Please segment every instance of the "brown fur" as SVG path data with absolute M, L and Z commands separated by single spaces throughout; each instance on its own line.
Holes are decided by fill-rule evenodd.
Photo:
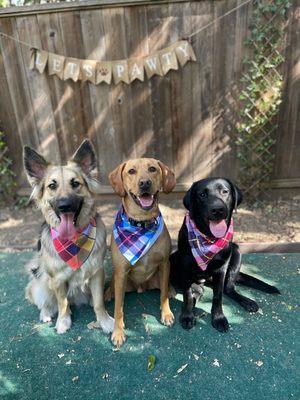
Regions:
M 114 274 L 111 286 L 107 293 L 107 297 L 115 296 L 115 324 L 112 339 L 113 343 L 118 347 L 122 345 L 125 340 L 124 327 L 123 306 L 125 290 L 135 290 L 139 291 L 156 287 L 158 280 L 161 293 L 160 299 L 161 311 L 161 322 L 170 327 L 174 321 L 174 317 L 170 309 L 169 304 L 168 292 L 169 288 L 169 257 L 171 249 L 171 240 L 167 229 L 165 225 L 163 232 L 155 243 L 143 257 L 132 267 L 125 257 L 121 254 L 113 237 L 111 242 L 112 260 L 114 270 Z M 151 210 L 145 210 L 135 203 L 130 193 L 139 196 L 139 182 L 143 179 L 151 180 L 152 184 L 151 189 L 152 194 L 158 193 L 162 189 L 166 194 L 172 191 L 176 183 L 173 172 L 165 165 L 157 160 L 149 158 L 142 158 L 129 161 L 118 166 L 109 176 L 111 184 L 115 191 L 122 197 L 122 201 L 126 214 L 133 219 L 142 221 L 151 219 L 157 216 L 159 212 L 158 203 L 158 198 Z M 149 171 L 149 167 L 156 167 L 154 172 Z M 135 170 L 134 174 L 129 173 L 131 169 Z
M 106 312 L 103 299 L 104 277 L 103 261 L 106 249 L 106 233 L 104 225 L 100 217 L 96 215 L 96 210 L 94 200 L 94 194 L 99 192 L 99 183 L 93 178 L 91 173 L 96 165 L 95 153 L 90 142 L 85 140 L 74 155 L 65 166 L 55 166 L 49 163 L 40 155 L 28 147 L 24 147 L 24 163 L 28 178 L 33 188 L 32 196 L 44 216 L 46 223 L 42 231 L 40 239 L 40 249 L 29 265 L 29 270 L 32 274 L 26 290 L 26 297 L 40 309 L 40 320 L 47 323 L 58 313 L 56 328 L 58 333 L 65 333 L 71 326 L 71 317 L 70 304 L 92 303 L 97 319 L 95 326 L 101 327 L 106 332 L 112 332 L 113 320 Z M 58 199 L 71 197 L 82 200 L 82 206 L 74 227 L 83 227 L 90 221 L 91 217 L 96 217 L 97 229 L 95 244 L 92 251 L 85 263 L 77 270 L 73 271 L 58 255 L 53 245 L 50 233 L 50 227 L 58 227 L 60 220 L 52 204 Z M 71 183 L 75 180 L 79 187 L 73 187 Z M 50 187 L 56 181 L 56 190 Z

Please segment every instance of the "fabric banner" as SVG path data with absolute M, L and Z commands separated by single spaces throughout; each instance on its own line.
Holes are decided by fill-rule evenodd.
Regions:
M 76 82 L 80 80 L 91 83 L 96 85 L 101 83 L 112 84 L 118 84 L 122 82 L 129 84 L 136 80 L 144 81 L 146 75 L 148 79 L 156 75 L 163 76 L 167 74 L 171 70 L 177 70 L 185 65 L 188 61 L 196 61 L 196 56 L 190 43 L 186 40 L 181 40 L 172 45 L 153 54 L 145 57 L 136 58 L 113 61 L 83 60 L 63 56 L 41 50 L 34 48 L 31 49 L 31 54 L 29 68 L 36 70 L 41 73 L 47 71 L 49 75 L 55 75 L 62 80 L 66 80 L 70 79 Z

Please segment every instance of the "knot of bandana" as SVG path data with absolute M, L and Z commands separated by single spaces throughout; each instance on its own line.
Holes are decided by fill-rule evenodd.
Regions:
M 55 228 L 51 228 L 51 235 L 54 246 L 58 254 L 64 262 L 66 262 L 74 271 L 80 268 L 88 258 L 94 246 L 96 235 L 96 221 L 93 217 L 90 222 L 83 228 L 77 230 L 75 235 L 72 240 L 60 238 L 58 232 Z
M 113 231 L 114 238 L 120 251 L 127 260 L 133 265 L 147 252 L 156 241 L 162 232 L 163 231 L 164 223 L 161 213 L 147 224 L 147 226 L 139 226 L 130 224 L 128 217 L 122 206 L 116 216 Z
M 194 222 L 190 217 L 189 213 L 187 213 L 185 218 L 185 222 L 188 232 L 188 239 L 191 249 L 194 258 L 201 270 L 205 271 L 209 262 L 211 261 L 213 257 L 228 245 L 233 236 L 233 219 L 231 219 L 229 227 L 224 237 L 222 238 L 208 237 L 199 231 Z

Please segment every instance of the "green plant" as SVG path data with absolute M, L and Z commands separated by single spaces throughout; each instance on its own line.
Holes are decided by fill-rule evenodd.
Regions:
M 243 89 L 240 94 L 239 98 L 242 104 L 237 131 L 236 143 L 238 151 L 237 155 L 241 166 L 239 177 L 241 187 L 248 192 L 248 198 L 254 198 L 263 193 L 270 178 L 273 170 L 273 160 L 274 156 L 272 150 L 275 143 L 274 133 L 277 128 L 277 117 L 281 98 L 283 78 L 280 67 L 284 60 L 283 52 L 285 37 L 285 27 L 287 23 L 287 11 L 291 4 L 289 0 L 266 0 L 254 2 L 253 18 L 250 27 L 250 33 L 246 40 L 248 53 L 243 62 L 246 70 L 241 79 Z
M 16 185 L 15 179 L 15 175 L 11 168 L 12 160 L 7 156 L 8 150 L 4 138 L 4 134 L 0 130 L 0 204 L 4 204 L 10 201 L 14 198 Z

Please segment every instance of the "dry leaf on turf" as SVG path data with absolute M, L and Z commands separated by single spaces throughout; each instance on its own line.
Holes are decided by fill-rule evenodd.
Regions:
M 189 364 L 185 364 L 181 366 L 177 371 L 177 373 L 181 373 L 188 365 Z

